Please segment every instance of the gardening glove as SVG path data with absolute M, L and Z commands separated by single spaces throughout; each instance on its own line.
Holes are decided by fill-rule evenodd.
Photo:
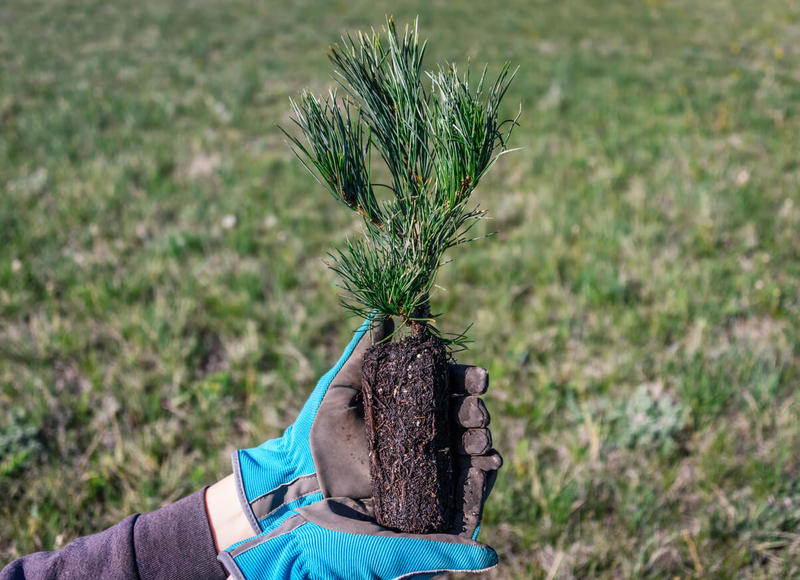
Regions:
M 498 558 L 492 548 L 476 542 L 484 505 L 503 460 L 491 446 L 488 411 L 479 397 L 488 388 L 488 372 L 480 367 L 450 364 L 449 371 L 457 471 L 456 514 L 450 534 L 413 535 L 397 533 L 380 526 L 374 521 L 363 419 L 363 407 L 360 402 L 360 382 L 330 385 L 310 434 L 314 460 L 322 468 L 317 471 L 318 483 L 328 499 L 289 510 L 278 526 L 271 526 L 255 537 L 233 545 L 219 555 L 219 559 L 236 578 L 251 580 L 276 577 L 301 578 L 382 578 L 415 577 L 428 578 L 446 571 L 481 571 L 494 566 Z M 348 458 L 337 449 L 338 441 L 354 441 L 361 454 Z M 330 498 L 331 492 L 343 496 Z
M 349 391 L 360 390 L 363 355 L 368 347 L 390 335 L 393 330 L 392 320 L 388 318 L 377 323 L 367 319 L 355 333 L 336 365 L 322 376 L 293 424 L 288 427 L 280 438 L 267 441 L 258 447 L 235 451 L 232 456 L 233 469 L 240 503 L 244 513 L 256 533 L 273 528 L 290 515 L 290 509 L 322 500 L 322 496 L 311 436 L 320 422 L 334 426 L 324 436 L 329 439 L 326 451 L 331 453 L 331 458 L 321 458 L 323 472 L 332 461 L 346 462 L 348 469 L 365 472 L 368 481 L 367 451 L 362 419 L 360 424 L 340 408 L 344 401 L 332 402 L 329 397 L 344 388 Z M 367 497 L 368 491 L 356 497 Z
M 382 527 L 374 522 L 370 500 L 358 501 L 346 498 L 324 500 L 298 509 L 277 528 L 232 546 L 220 554 L 219 558 L 231 575 L 240 580 L 253 580 L 257 578 L 318 579 L 344 579 L 351 580 L 370 579 L 429 578 L 445 572 L 478 572 L 494 567 L 498 558 L 493 549 L 468 538 L 449 534 L 418 535 L 397 533 Z
M 392 320 L 388 317 L 377 325 L 368 320 L 359 328 L 337 364 L 321 378 L 295 422 L 280 439 L 271 440 L 254 449 L 240 450 L 233 454 L 233 467 L 242 508 L 255 532 L 273 530 L 296 508 L 319 501 L 324 497 L 370 498 L 372 493 L 369 466 L 369 453 L 365 430 L 361 389 L 361 370 L 364 352 L 373 344 L 382 340 L 393 332 Z M 456 467 L 459 471 L 456 526 L 454 532 L 477 537 L 483 501 L 490 490 L 502 461 L 498 453 L 491 449 L 491 437 L 487 427 L 490 416 L 478 395 L 485 393 L 488 383 L 488 375 L 485 369 L 451 363 L 449 375 L 453 406 L 452 413 L 457 440 L 453 443 L 458 455 Z

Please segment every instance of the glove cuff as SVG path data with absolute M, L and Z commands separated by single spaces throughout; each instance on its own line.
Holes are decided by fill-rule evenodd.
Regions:
M 233 470 L 235 476 L 237 495 L 242 510 L 255 533 L 259 533 L 261 529 L 259 525 L 249 501 L 246 495 L 241 467 L 240 459 L 239 455 L 242 450 L 238 450 L 233 452 L 231 457 Z
M 299 474 L 290 466 L 294 465 L 282 448 L 281 440 L 272 440 L 257 448 L 245 450 L 237 450 L 232 455 L 232 462 L 238 497 L 242 510 L 255 533 L 259 533 L 276 527 L 295 509 L 322 499 L 316 474 L 312 473 Z

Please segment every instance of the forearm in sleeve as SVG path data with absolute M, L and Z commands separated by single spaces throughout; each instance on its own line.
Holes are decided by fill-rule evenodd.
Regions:
M 175 503 L 148 514 L 130 516 L 112 527 L 100 533 L 76 539 L 60 550 L 53 552 L 40 552 L 15 560 L 0 572 L 0 580 L 98 579 L 103 578 L 126 580 L 206 579 L 213 580 L 226 578 L 223 570 L 216 560 L 217 555 L 206 514 L 203 489 Z

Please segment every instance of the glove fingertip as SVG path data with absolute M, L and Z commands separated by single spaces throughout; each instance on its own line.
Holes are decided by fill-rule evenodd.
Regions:
M 491 546 L 485 546 L 487 553 L 487 557 L 485 562 L 487 568 L 495 566 L 499 563 L 499 558 L 497 553 Z
M 475 572 L 482 571 L 496 566 L 499 560 L 497 554 L 493 548 L 487 545 L 475 542 L 475 544 L 465 545 L 461 546 L 465 550 L 458 562 L 453 562 L 454 566 L 452 567 L 452 571 Z
M 454 363 L 449 366 L 450 379 L 452 392 L 456 394 L 464 393 L 470 395 L 481 395 L 485 393 L 489 384 L 489 377 L 487 369 L 481 367 L 462 364 Z

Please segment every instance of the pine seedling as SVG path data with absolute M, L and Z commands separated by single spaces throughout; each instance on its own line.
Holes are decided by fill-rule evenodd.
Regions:
M 444 336 L 431 325 L 430 298 L 446 250 L 475 239 L 470 230 L 486 212 L 469 202 L 470 195 L 501 154 L 508 153 L 507 143 L 517 119 L 499 120 L 499 106 L 516 72 L 506 63 L 493 83 L 487 81 L 485 68 L 476 83 L 467 69 L 461 76 L 453 65 L 441 66 L 434 72 L 424 72 L 422 66 L 426 43 L 419 40 L 417 22 L 399 34 L 391 17 L 382 32 L 342 36 L 342 43 L 331 47 L 329 56 L 335 68 L 335 77 L 341 92 L 331 91 L 324 100 L 307 91 L 297 101 L 292 101 L 293 120 L 302 133 L 297 138 L 285 131 L 302 163 L 337 200 L 362 216 L 365 225 L 363 238 L 347 240 L 344 247 L 332 253 L 330 267 L 341 277 L 342 303 L 350 311 L 363 317 L 375 314 L 398 317 L 411 325 L 413 334 L 430 332 L 452 347 L 462 343 L 464 335 Z M 389 183 L 377 183 L 373 176 L 373 163 L 380 159 L 388 170 Z M 375 194 L 378 187 L 389 190 L 388 199 L 381 199 Z
M 446 250 L 473 240 L 472 227 L 486 214 L 468 199 L 484 175 L 504 152 L 517 119 L 499 120 L 499 107 L 514 74 L 506 64 L 493 83 L 487 82 L 485 69 L 475 84 L 468 71 L 460 75 L 454 66 L 441 66 L 434 72 L 423 72 L 422 65 L 426 44 L 419 41 L 417 23 L 399 35 L 391 18 L 381 33 L 347 35 L 329 51 L 340 92 L 331 91 L 324 100 L 307 91 L 293 105 L 293 119 L 301 133 L 297 138 L 287 133 L 300 160 L 336 199 L 363 217 L 364 236 L 346 241 L 344 247 L 330 254 L 330 267 L 340 275 L 344 306 L 355 314 L 378 321 L 385 316 L 397 316 L 411 327 L 411 335 L 398 342 L 386 341 L 369 347 L 363 354 L 361 384 L 375 518 L 382 526 L 410 533 L 448 532 L 457 527 L 455 441 L 450 419 L 449 369 L 447 351 L 463 345 L 465 335 L 445 336 L 432 325 L 429 300 Z M 388 175 L 383 184 L 374 175 Z

